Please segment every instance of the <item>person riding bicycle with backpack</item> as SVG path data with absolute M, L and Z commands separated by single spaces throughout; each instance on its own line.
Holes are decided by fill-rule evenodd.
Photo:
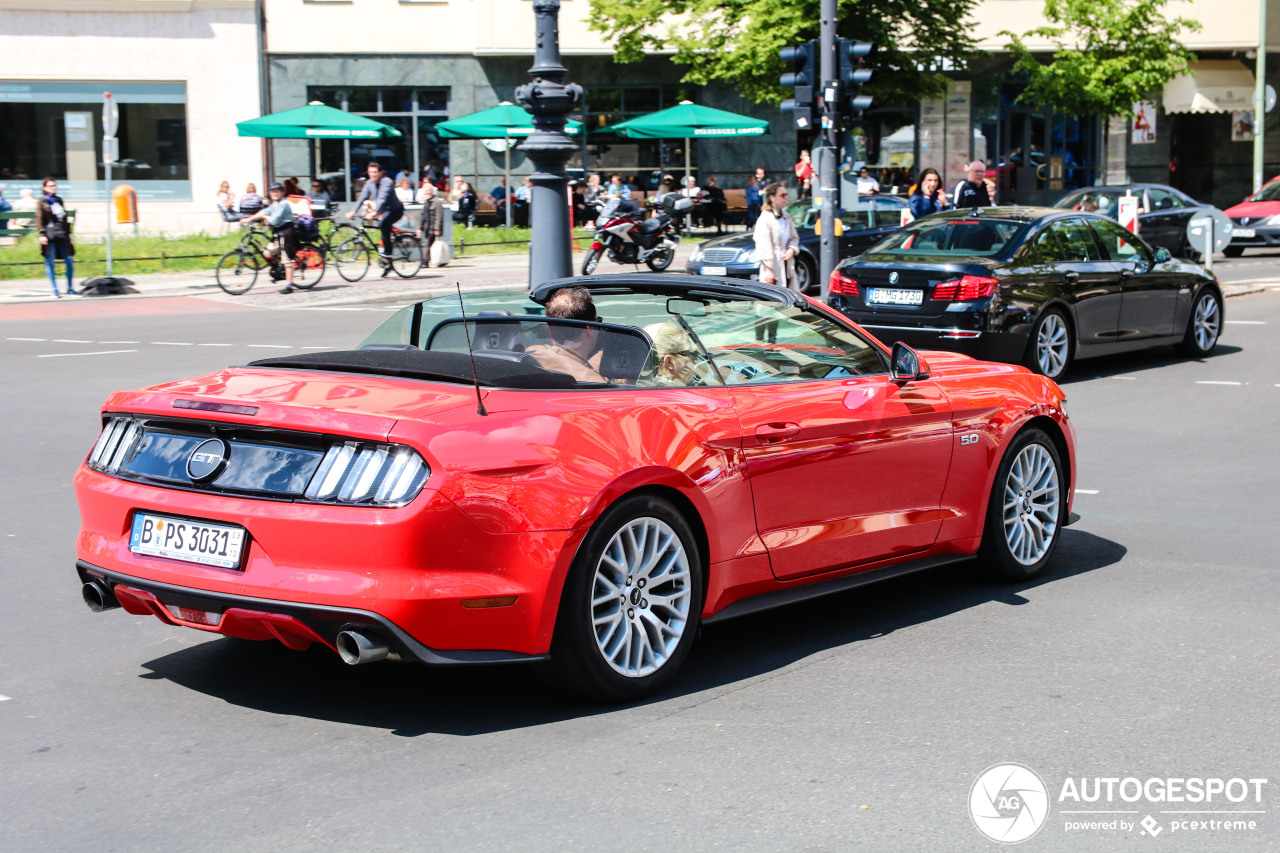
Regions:
M 298 249 L 298 243 L 294 225 L 293 211 L 286 197 L 283 185 L 275 182 L 269 188 L 270 205 L 265 209 L 240 221 L 244 226 L 263 219 L 273 228 L 273 236 L 279 247 L 273 253 L 269 247 L 268 254 L 273 255 L 277 252 L 283 252 L 284 258 L 280 262 L 283 267 L 286 285 L 280 292 L 285 293 L 293 292 L 295 265 L 295 259 Z M 277 262 L 273 256 L 273 263 Z
M 372 160 L 367 166 L 368 178 L 356 202 L 356 208 L 346 214 L 346 219 L 352 219 L 357 211 L 362 210 L 367 201 L 375 216 L 379 218 L 379 229 L 381 233 L 381 243 L 379 249 L 379 256 L 383 269 L 382 276 L 386 277 L 391 271 L 390 261 L 393 243 L 392 236 L 394 224 L 404 216 L 404 208 L 395 191 L 394 183 L 389 175 L 384 172 L 378 162 Z

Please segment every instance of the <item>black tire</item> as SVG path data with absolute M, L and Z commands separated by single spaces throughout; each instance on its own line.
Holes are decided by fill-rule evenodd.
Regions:
M 1242 256 L 1246 248 L 1239 246 L 1228 246 L 1223 249 L 1223 254 L 1229 258 L 1236 258 Z
M 1074 356 L 1075 344 L 1072 327 L 1066 315 L 1059 308 L 1049 308 L 1038 318 L 1032 330 L 1024 363 L 1031 370 L 1056 381 L 1068 371 Z
M 582 267 L 582 275 L 591 275 L 597 267 L 601 257 L 601 250 L 593 248 L 588 248 L 584 256 Z
M 406 279 L 416 276 L 423 266 L 423 255 L 421 243 L 415 235 L 402 233 L 394 235 L 391 258 L 391 266 L 397 275 Z
M 1007 449 L 997 471 L 989 501 L 979 557 L 989 574 L 999 581 L 1025 581 L 1041 573 L 1051 558 L 1067 520 L 1068 484 L 1056 445 L 1045 432 L 1037 428 L 1029 428 L 1017 435 Z
M 332 256 L 336 270 L 343 279 L 348 282 L 358 282 L 367 274 L 370 264 L 370 252 L 362 234 L 356 234 L 340 241 L 332 252 Z
M 1193 303 L 1183 341 L 1176 346 L 1181 354 L 1195 358 L 1203 358 L 1212 353 L 1220 337 L 1223 321 L 1223 308 L 1221 298 L 1212 287 L 1205 287 L 1200 292 Z
M 544 672 L 557 687 L 595 701 L 620 702 L 637 700 L 660 689 L 676 674 L 694 640 L 703 603 L 703 573 L 697 541 L 684 517 L 669 503 L 652 495 L 638 494 L 623 499 L 606 511 L 583 540 L 565 581 L 552 644 L 551 659 Z M 636 557 L 636 535 L 648 534 Z
M 656 252 L 647 258 L 645 262 L 650 270 L 656 272 L 662 272 L 668 269 L 673 261 L 675 253 L 674 249 L 664 249 Z
M 325 253 L 321 247 L 308 244 L 300 247 L 295 257 L 294 283 L 293 288 L 307 290 L 312 288 L 322 279 L 326 269 Z
M 795 291 L 802 293 L 806 293 L 812 286 L 816 275 L 812 265 L 803 255 L 799 255 L 795 258 L 796 280 Z
M 242 295 L 252 288 L 258 275 L 258 268 L 248 261 L 249 255 L 239 249 L 233 249 L 222 256 L 215 267 L 215 277 L 220 288 L 230 295 Z

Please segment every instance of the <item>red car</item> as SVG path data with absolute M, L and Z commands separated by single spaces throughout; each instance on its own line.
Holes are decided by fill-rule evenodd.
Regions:
M 1280 247 L 1280 175 L 1269 181 L 1259 190 L 1241 203 L 1229 208 L 1224 212 L 1233 222 L 1232 240 L 1223 253 L 1229 257 L 1240 257 L 1246 248 L 1271 248 Z
M 621 275 L 556 281 L 525 294 L 468 295 L 465 320 L 459 299 L 427 300 L 392 315 L 356 350 L 275 358 L 110 397 L 102 408 L 103 431 L 74 479 L 82 517 L 76 563 L 89 607 L 154 615 L 168 624 L 244 638 L 275 639 L 297 650 L 318 642 L 355 664 L 391 657 L 437 664 L 537 661 L 571 691 L 614 702 L 646 695 L 673 677 L 702 624 L 977 556 L 999 577 L 1022 581 L 1043 571 L 1068 520 L 1075 474 L 1074 436 L 1061 388 L 1021 367 L 980 362 L 962 355 L 887 348 L 836 312 L 791 291 L 750 282 L 685 275 Z M 540 311 L 553 291 L 576 284 L 587 288 L 603 321 L 549 320 Z M 589 368 L 558 372 L 555 357 L 579 357 Z

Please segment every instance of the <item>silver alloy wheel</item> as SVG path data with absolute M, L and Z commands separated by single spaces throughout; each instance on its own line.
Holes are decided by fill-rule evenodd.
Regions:
M 689 559 L 681 539 L 669 525 L 654 517 L 641 517 L 632 520 L 617 531 L 607 545 L 596 567 L 591 596 L 592 626 L 598 648 L 607 663 L 618 673 L 633 678 L 648 676 L 661 668 L 675 651 L 688 623 L 692 598 Z
M 1042 444 L 1032 443 L 1023 448 L 1010 467 L 1004 487 L 1003 516 L 1005 538 L 1010 554 L 1022 565 L 1030 566 L 1041 560 L 1050 549 L 1055 539 L 1058 527 L 1060 499 L 1059 472 L 1050 453 Z
M 1038 329 L 1036 340 L 1036 360 L 1042 374 L 1054 379 L 1064 371 L 1070 345 L 1068 330 L 1062 316 L 1056 313 L 1051 313 L 1045 316 Z
M 1203 352 L 1208 352 L 1215 344 L 1220 332 L 1220 313 L 1217 299 L 1211 294 L 1206 293 L 1197 303 L 1193 320 L 1193 332 L 1197 347 Z

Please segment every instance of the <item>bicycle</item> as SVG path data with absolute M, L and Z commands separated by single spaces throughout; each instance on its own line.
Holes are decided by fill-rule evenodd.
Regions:
M 399 276 L 406 279 L 414 277 L 426 263 L 420 239 L 415 230 L 394 226 L 389 261 L 383 261 L 379 255 L 378 241 L 369 232 L 377 230 L 377 221 L 357 216 L 358 226 L 342 223 L 335 227 L 330 238 L 330 255 L 339 274 L 345 280 L 353 283 L 361 280 L 367 273 L 373 256 L 379 256 L 382 264 L 389 264 L 392 270 Z M 400 221 L 413 222 L 406 217 Z
M 221 257 L 215 269 L 215 277 L 220 288 L 230 295 L 242 295 L 252 288 L 260 271 L 269 267 L 271 276 L 275 281 L 285 280 L 286 274 L 280 259 L 281 249 L 273 257 L 267 253 L 271 237 L 267 232 L 265 224 L 255 223 L 247 227 L 236 247 Z M 293 288 L 306 290 L 315 286 L 325 274 L 325 253 L 322 241 L 301 241 L 295 259 Z

